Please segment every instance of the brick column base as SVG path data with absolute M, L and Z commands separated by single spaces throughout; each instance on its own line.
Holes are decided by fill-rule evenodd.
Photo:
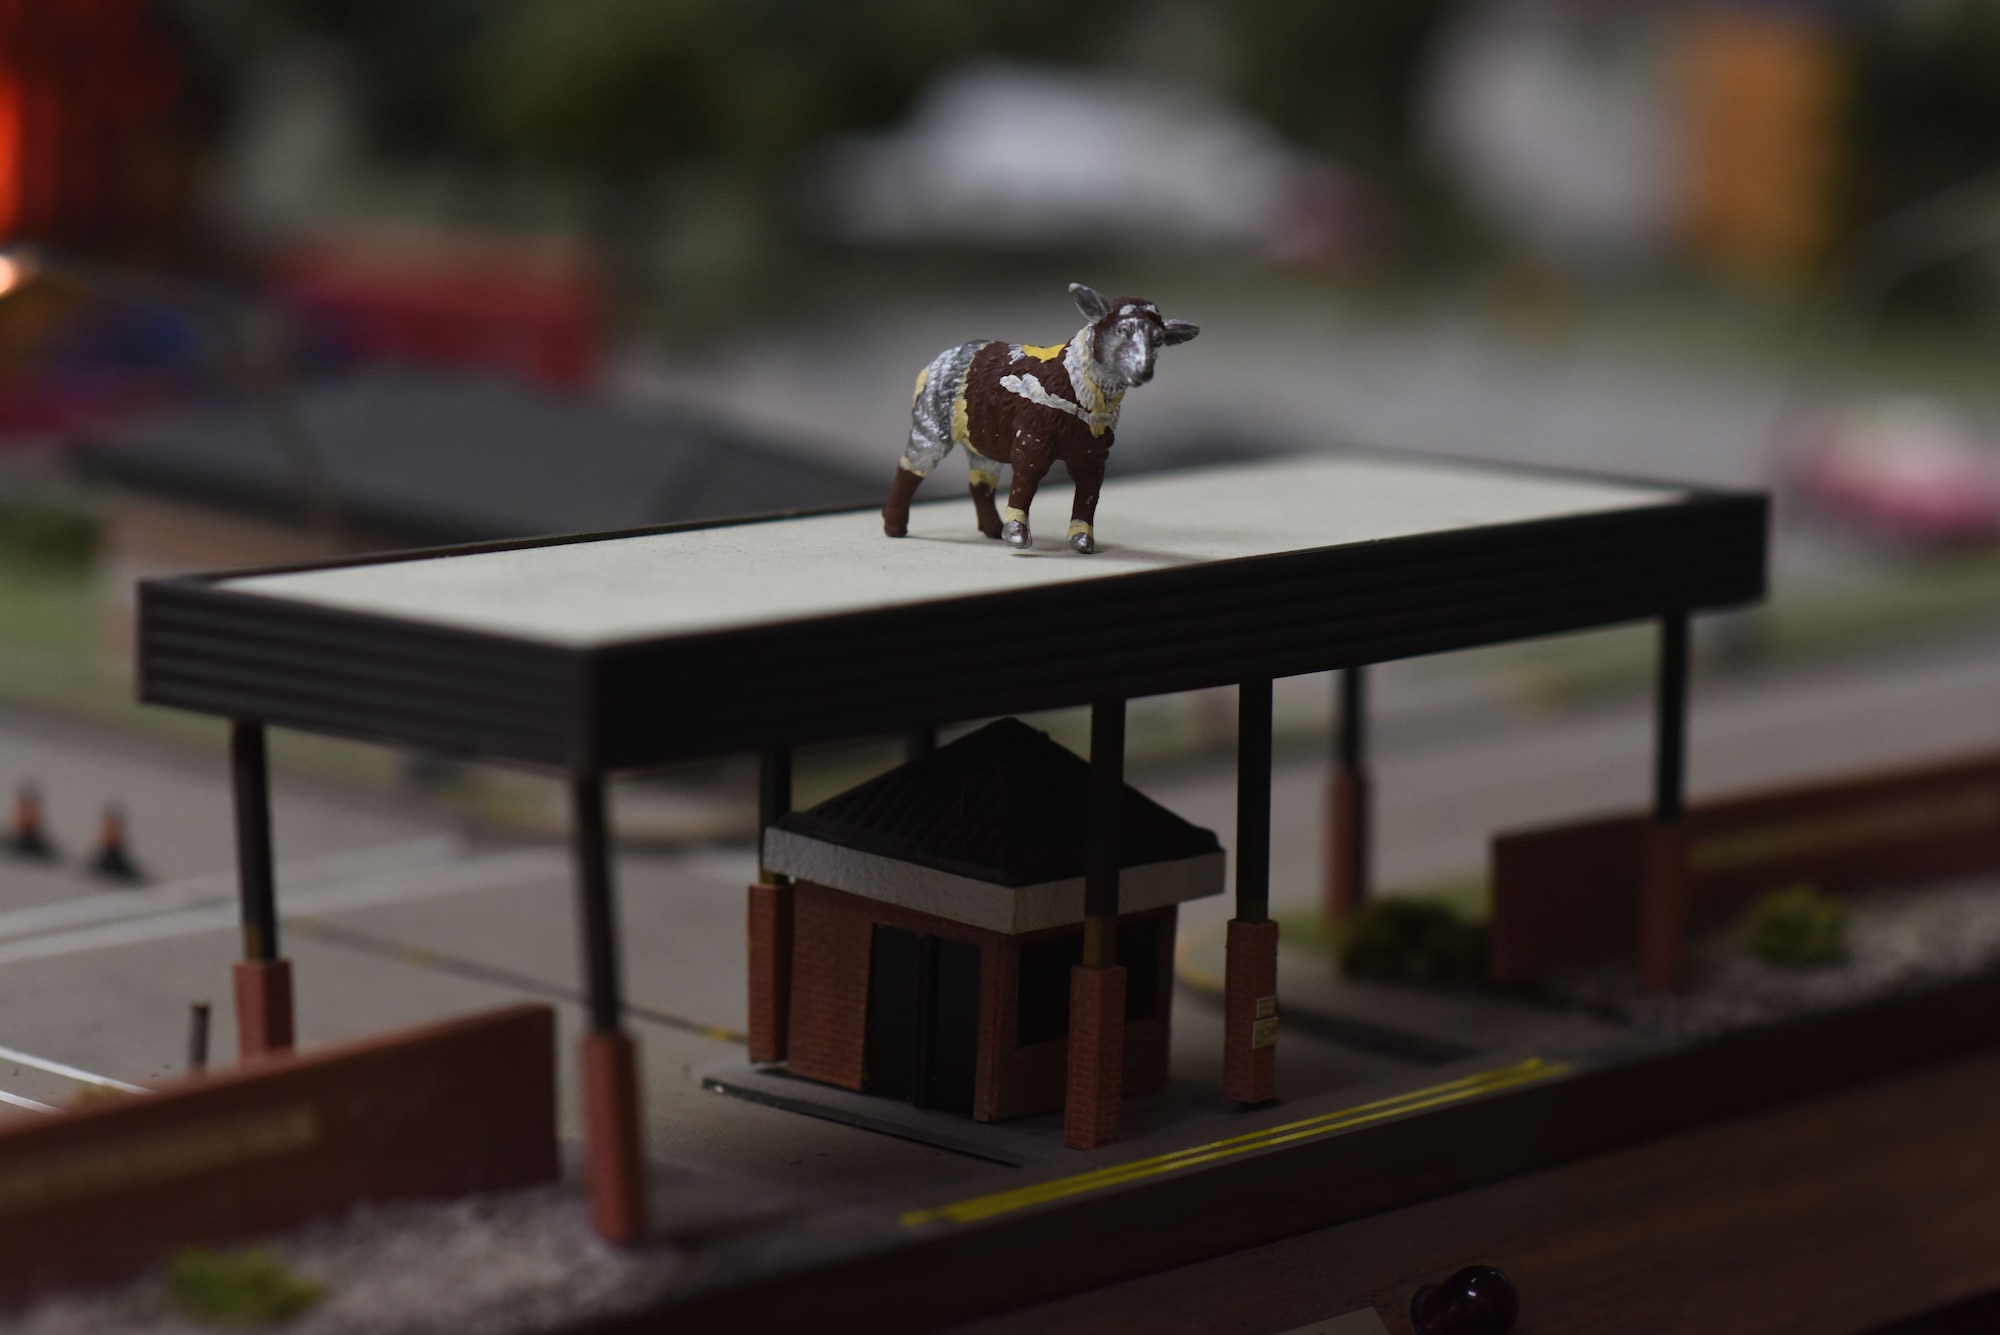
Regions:
M 239 1057 L 245 1060 L 291 1050 L 294 1045 L 294 1017 L 291 961 L 281 958 L 270 960 L 243 960 L 234 964 L 233 987 L 239 1042 Z
M 1681 822 L 1647 824 L 1644 834 L 1640 924 L 1640 963 L 1642 982 L 1651 991 L 1672 991 L 1681 987 L 1685 973 L 1688 903 L 1686 831 Z
M 1127 970 L 1121 966 L 1095 968 L 1079 965 L 1072 969 L 1066 1100 L 1064 1112 L 1064 1144 L 1079 1151 L 1097 1148 L 1117 1139 L 1122 1095 L 1124 1016 Z
M 792 964 L 794 890 L 790 884 L 759 883 L 749 886 L 748 907 L 748 1051 L 752 1062 L 779 1062 L 787 1057 L 789 1006 Z
M 1275 1099 L 1275 1057 L 1278 1025 L 1277 972 L 1278 925 L 1274 921 L 1249 922 L 1233 919 L 1227 924 L 1223 1092 L 1229 1098 L 1243 1104 L 1261 1104 Z
M 641 1241 L 647 1230 L 647 1179 L 642 1144 L 636 1048 L 630 1036 L 619 1032 L 586 1032 L 581 1042 L 581 1068 L 586 1129 L 587 1171 L 593 1225 L 600 1236 L 616 1245 Z
M 1334 926 L 1348 921 L 1368 898 L 1368 855 L 1370 788 L 1366 776 L 1341 769 L 1335 773 L 1328 790 L 1328 822 L 1326 898 L 1324 908 L 1327 921 Z

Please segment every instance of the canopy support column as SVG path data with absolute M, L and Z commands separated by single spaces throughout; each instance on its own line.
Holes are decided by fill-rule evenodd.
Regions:
M 594 1229 L 607 1240 L 619 1244 L 638 1242 L 647 1230 L 646 1172 L 643 1154 L 637 1052 L 632 1038 L 623 1030 L 614 895 L 602 773 L 587 770 L 572 777 L 573 841 L 590 1027 L 582 1039 L 581 1055 L 589 1185 Z
M 794 891 L 789 878 L 762 864 L 763 842 L 769 829 L 792 810 L 792 750 L 782 747 L 766 748 L 760 756 L 759 813 L 760 878 L 748 891 L 748 1049 L 752 1062 L 779 1062 L 787 1058 L 793 946 Z
M 1347 921 L 1370 898 L 1371 788 L 1366 762 L 1366 667 L 1359 665 L 1341 670 L 1337 675 L 1336 743 L 1334 773 L 1330 782 L 1325 917 L 1331 926 Z
M 1272 768 L 1272 681 L 1267 678 L 1242 682 L 1239 695 L 1235 915 L 1227 927 L 1225 991 L 1224 1093 L 1242 1104 L 1263 1104 L 1275 1098 L 1275 1047 L 1277 1036 L 1277 963 L 1278 925 L 1269 918 L 1270 824 Z
M 1656 737 L 1653 810 L 1645 835 L 1642 880 L 1640 961 L 1643 984 L 1653 991 L 1678 989 L 1684 979 L 1688 912 L 1687 845 L 1684 819 L 1686 723 L 1689 664 L 1689 615 L 1682 610 L 1661 618 L 1656 696 Z
M 290 962 L 280 955 L 265 732 L 262 723 L 235 719 L 231 729 L 231 769 L 238 850 L 239 895 L 243 928 L 244 958 L 234 967 L 233 984 L 241 1058 L 248 1059 L 290 1050 L 294 1044 L 294 1010 Z
M 1072 971 L 1064 1129 L 1064 1143 L 1074 1149 L 1094 1149 L 1117 1139 L 1122 1095 L 1126 970 L 1115 962 L 1122 862 L 1121 835 L 1126 708 L 1123 698 L 1097 701 L 1092 708 L 1083 959 Z

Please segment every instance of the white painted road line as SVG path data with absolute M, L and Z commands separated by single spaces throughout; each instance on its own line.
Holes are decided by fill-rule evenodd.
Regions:
M 67 1064 L 40 1057 L 0 1045 L 0 1059 L 62 1077 L 84 1084 L 134 1093 L 150 1092 L 145 1087 L 83 1070 Z
M 236 900 L 236 877 L 233 871 L 180 880 L 152 887 L 101 892 L 90 896 L 0 913 L 0 942 L 101 923 L 127 920 Z M 306 888 L 355 877 L 458 862 L 464 855 L 463 841 L 450 835 L 434 835 L 278 864 L 276 871 L 280 891 Z
M 567 883 L 568 861 L 561 851 L 536 848 L 396 872 L 387 872 L 346 883 L 288 892 L 281 884 L 277 898 L 281 916 L 329 914 L 549 880 Z M 190 936 L 237 927 L 239 921 L 236 903 L 231 902 L 38 935 L 0 943 L 0 965 Z
M 56 1113 L 60 1110 L 51 1105 L 5 1091 L 0 1089 L 0 1103 L 47 1114 Z

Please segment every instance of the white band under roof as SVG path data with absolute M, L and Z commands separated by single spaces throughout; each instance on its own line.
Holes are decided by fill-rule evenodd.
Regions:
M 1016 934 L 1073 925 L 1083 920 L 1084 878 L 1078 877 L 1021 887 L 1010 887 L 859 850 L 777 828 L 766 830 L 762 862 L 771 871 L 948 920 L 1003 933 Z M 1125 868 L 1120 877 L 1120 914 L 1143 912 L 1223 892 L 1226 856 L 1219 850 L 1192 857 Z

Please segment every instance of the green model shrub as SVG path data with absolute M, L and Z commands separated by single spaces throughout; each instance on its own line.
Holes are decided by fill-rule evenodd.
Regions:
M 83 509 L 71 505 L 21 497 L 0 497 L 0 559 L 15 565 L 38 568 L 74 569 L 88 566 L 99 540 L 96 520 Z
M 1755 902 L 1745 914 L 1742 927 L 1742 947 L 1747 954 L 1773 964 L 1793 968 L 1813 968 L 1837 963 L 1847 956 L 1848 910 L 1846 904 L 1805 883 L 1766 894 Z
M 300 1314 L 322 1299 L 325 1286 L 298 1274 L 270 1249 L 257 1248 L 238 1252 L 220 1252 L 198 1249 L 182 1252 L 170 1261 L 167 1272 L 168 1294 L 174 1306 L 190 1317 L 221 1325 L 244 1328 L 277 1324 Z
M 1350 977 L 1379 981 L 1462 984 L 1476 982 L 1483 973 L 1485 950 L 1483 929 L 1443 904 L 1409 897 L 1390 897 L 1367 902 L 1346 926 L 1337 945 L 1341 970 Z

